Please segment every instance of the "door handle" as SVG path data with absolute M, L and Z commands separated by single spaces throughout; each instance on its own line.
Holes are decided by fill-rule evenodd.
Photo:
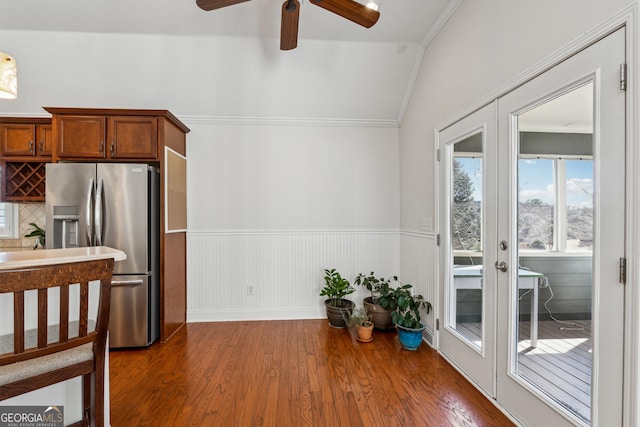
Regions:
M 94 201 L 95 191 L 95 186 L 94 179 L 91 178 L 89 181 L 89 185 L 87 190 L 86 205 L 86 228 L 87 242 L 87 246 L 94 246 L 93 231 L 93 217 L 92 213 Z
M 104 188 L 102 179 L 98 179 L 96 191 L 96 198 L 94 208 L 94 223 L 95 246 L 102 246 L 103 230 L 103 194 Z
M 503 272 L 507 272 L 508 270 L 508 265 L 505 261 L 501 262 L 496 261 L 495 266 L 495 268 Z

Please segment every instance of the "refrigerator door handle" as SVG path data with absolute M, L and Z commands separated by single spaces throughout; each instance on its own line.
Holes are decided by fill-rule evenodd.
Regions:
M 99 178 L 96 192 L 95 211 L 94 215 L 95 225 L 95 246 L 102 246 L 103 222 L 103 180 Z
M 86 200 L 86 224 L 87 246 L 93 246 L 93 236 L 92 217 L 91 219 L 92 213 L 93 201 L 95 189 L 95 184 L 93 177 L 89 181 Z
M 67 227 L 68 223 L 65 219 L 65 221 L 62 221 L 62 237 L 63 235 L 62 242 L 62 247 L 63 249 L 66 248 L 66 238 L 68 234 Z

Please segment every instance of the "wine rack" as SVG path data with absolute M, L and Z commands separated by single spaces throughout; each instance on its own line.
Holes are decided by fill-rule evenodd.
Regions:
M 4 188 L 3 201 L 9 202 L 14 201 L 33 201 L 44 202 L 45 198 L 45 178 L 46 162 L 4 162 L 3 167 L 3 186 Z

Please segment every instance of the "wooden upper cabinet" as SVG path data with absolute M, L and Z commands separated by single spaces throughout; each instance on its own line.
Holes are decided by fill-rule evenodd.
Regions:
M 106 117 L 96 116 L 87 116 L 65 115 L 56 118 L 57 146 L 57 155 L 62 158 L 106 158 Z
M 54 117 L 57 134 L 57 157 L 67 159 L 79 159 L 156 160 L 158 155 L 158 118 L 151 116 L 135 116 L 63 115 Z
M 52 140 L 51 125 L 47 123 L 35 123 L 37 119 L 19 118 L 12 122 L 0 122 L 0 157 L 4 158 L 8 157 L 13 158 L 18 157 L 27 158 L 24 160 L 29 160 L 36 157 L 50 157 Z
M 108 118 L 109 152 L 110 158 L 117 159 L 156 159 L 158 151 L 157 126 L 157 119 L 154 117 L 120 116 L 116 116 Z
M 36 128 L 36 133 L 37 149 L 40 156 L 45 156 L 50 157 L 52 154 L 53 134 L 52 125 L 38 125 Z
M 33 156 L 35 153 L 35 125 L 25 124 L 17 124 L 9 123 L 0 125 L 1 135 L 1 150 L 2 156 Z

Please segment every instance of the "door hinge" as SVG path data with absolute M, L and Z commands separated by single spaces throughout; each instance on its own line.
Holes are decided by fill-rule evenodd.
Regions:
M 620 90 L 626 91 L 627 87 L 627 64 L 620 64 Z
M 437 234 L 436 239 L 436 245 L 439 246 L 440 246 L 440 234 Z
M 437 160 L 439 163 L 440 159 L 440 149 L 437 149 L 436 161 Z
M 620 258 L 619 271 L 619 282 L 624 284 L 625 282 L 626 284 L 626 258 L 622 257 Z
M 439 320 L 437 317 L 435 320 L 435 327 L 436 331 L 439 331 Z

